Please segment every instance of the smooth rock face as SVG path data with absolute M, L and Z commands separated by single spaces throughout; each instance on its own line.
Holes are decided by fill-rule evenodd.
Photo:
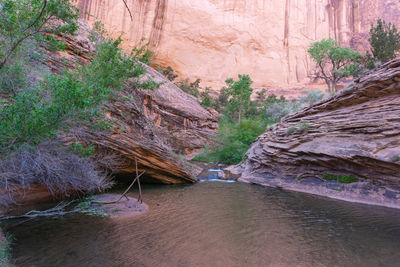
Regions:
M 326 100 L 320 102 L 304 110 L 283 119 L 283 121 L 267 129 L 265 133 L 257 139 L 249 151 L 245 170 L 240 180 L 245 181 L 299 189 L 301 181 L 316 178 L 322 178 L 322 174 L 344 175 L 371 180 L 374 184 L 378 184 L 400 188 L 400 57 L 357 80 L 353 86 Z M 395 193 L 395 198 L 400 208 L 400 194 Z
M 157 63 L 164 67 L 170 66 L 183 78 L 200 78 L 204 85 L 220 88 L 226 79 L 242 73 L 250 74 L 255 82 L 254 86 L 292 88 L 303 87 L 311 81 L 309 77 L 313 73 L 314 65 L 307 55 L 307 49 L 312 42 L 331 37 L 339 40 L 342 45 L 350 46 L 364 52 L 368 47 L 368 35 L 371 22 L 375 22 L 379 17 L 400 25 L 400 2 L 396 0 L 223 0 L 126 0 L 133 16 L 132 21 L 126 8 L 121 0 L 78 0 L 78 6 L 83 10 L 82 15 L 91 22 L 101 20 L 105 25 L 107 30 L 115 35 L 124 34 L 126 48 L 131 48 L 139 43 L 142 38 L 149 40 L 156 53 Z

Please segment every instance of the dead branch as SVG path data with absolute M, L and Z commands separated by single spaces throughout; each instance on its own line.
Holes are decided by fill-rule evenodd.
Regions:
M 125 197 L 128 201 L 129 199 L 126 195 L 131 188 L 135 183 L 137 181 L 139 181 L 139 179 L 145 172 L 144 170 L 142 173 L 137 176 L 127 189 L 123 192 L 118 200 L 109 202 L 98 201 L 94 201 L 91 203 L 102 204 L 114 204 L 119 202 Z M 138 200 L 141 199 L 141 189 L 139 195 Z
M 121 0 L 125 3 L 124 4 L 128 11 L 131 19 L 131 21 L 133 21 L 133 17 L 129 7 L 128 6 L 126 0 Z
M 47 210 L 43 211 L 32 210 L 22 215 L 14 216 L 2 216 L 0 217 L 0 221 L 5 220 L 13 219 L 28 218 L 32 219 L 33 218 L 41 217 L 62 216 L 67 214 L 80 212 L 81 210 L 80 208 L 76 208 L 72 210 L 66 211 L 65 209 L 75 202 L 77 202 L 74 200 L 67 203 L 66 202 L 62 202 L 60 203 L 56 206 Z

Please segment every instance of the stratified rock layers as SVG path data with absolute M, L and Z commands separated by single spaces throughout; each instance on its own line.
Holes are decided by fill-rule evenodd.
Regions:
M 395 0 L 223 0 L 126 0 L 134 18 L 132 19 L 122 0 L 78 0 L 78 6 L 83 10 L 82 15 L 89 21 L 101 20 L 113 35 L 124 34 L 126 48 L 135 46 L 144 38 L 150 41 L 156 53 L 158 65 L 173 67 L 181 77 L 199 78 L 208 86 L 219 87 L 224 84 L 225 79 L 241 73 L 251 74 L 256 86 L 275 87 L 302 87 L 311 81 L 309 77 L 315 67 L 307 55 L 307 50 L 311 42 L 331 37 L 339 40 L 341 44 L 363 51 L 368 48 L 367 43 L 370 24 L 380 18 L 400 25 L 400 2 Z
M 150 79 L 160 84 L 160 88 L 153 90 L 137 90 L 128 83 L 125 90 L 120 92 L 117 100 L 106 105 L 108 111 L 107 118 L 117 122 L 112 133 L 87 131 L 80 139 L 97 146 L 99 154 L 111 154 L 112 161 L 103 163 L 115 174 L 134 174 L 136 170 L 135 160 L 137 160 L 139 171 L 146 171 L 147 178 L 154 178 L 150 181 L 168 184 L 195 182 L 198 170 L 185 161 L 185 157 L 201 149 L 211 142 L 212 137 L 218 129 L 218 120 L 200 105 L 196 100 L 169 81 L 162 75 L 150 67 L 143 65 L 146 69 L 144 80 Z
M 287 117 L 281 122 L 268 129 L 252 146 L 247 155 L 248 157 L 242 180 L 251 181 L 252 177 L 258 177 L 259 181 L 266 181 L 277 178 L 287 182 L 313 178 L 322 178 L 323 174 L 344 175 L 370 180 L 375 184 L 400 187 L 400 57 L 357 80 L 353 86 L 326 100 L 320 102 L 302 111 Z
M 185 158 L 190 158 L 210 143 L 218 128 L 218 119 L 200 105 L 194 97 L 184 92 L 161 74 L 147 65 L 142 64 L 146 71 L 142 78 L 142 82 L 153 81 L 160 85 L 154 90 L 142 90 L 137 88 L 136 81 L 126 81 L 124 90 L 116 91 L 114 97 L 105 105 L 107 112 L 106 117 L 114 122 L 112 131 L 97 131 L 85 128 L 74 129 L 63 137 L 65 143 L 69 144 L 75 141 L 76 139 L 84 143 L 96 145 L 96 155 L 101 165 L 114 174 L 134 176 L 136 169 L 136 159 L 138 164 L 138 170 L 146 172 L 144 177 L 153 182 L 171 184 L 195 182 L 199 170 L 190 164 L 186 162 Z M 49 52 L 48 59 L 43 63 L 54 72 L 59 72 L 66 68 L 73 68 L 76 61 L 84 64 L 89 62 L 96 46 L 89 40 L 88 25 L 79 21 L 80 30 L 76 36 L 58 36 L 57 38 L 64 41 L 68 49 L 64 51 Z

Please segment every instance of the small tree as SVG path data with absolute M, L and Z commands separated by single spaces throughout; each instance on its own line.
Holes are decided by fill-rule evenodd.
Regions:
M 238 117 L 238 121 L 240 124 L 242 114 L 246 112 L 249 107 L 251 102 L 250 97 L 253 91 L 250 87 L 252 83 L 249 75 L 238 75 L 239 80 L 235 81 L 231 78 L 226 80 L 227 87 L 226 89 L 226 93 L 229 98 L 227 108 L 233 115 Z
M 34 39 L 40 42 L 45 41 L 49 42 L 53 44 L 57 41 L 50 34 L 68 33 L 73 34 L 78 28 L 76 21 L 78 18 L 78 9 L 71 4 L 71 0 L 0 0 L 0 70 L 4 67 L 9 60 L 22 44 L 29 39 Z M 58 22 L 56 25 L 54 22 Z
M 375 27 L 372 23 L 371 25 L 369 42 L 371 46 L 371 50 L 373 57 L 375 61 L 379 61 L 383 63 L 388 61 L 396 57 L 396 52 L 400 50 L 400 33 L 398 33 L 397 29 L 394 24 L 389 23 L 387 24 L 384 20 L 378 19 Z
M 360 70 L 359 63 L 363 56 L 358 52 L 346 47 L 340 47 L 336 40 L 330 39 L 323 39 L 322 41 L 313 43 L 308 51 L 312 58 L 316 63 L 318 67 L 315 76 L 317 78 L 323 79 L 326 83 L 330 92 L 336 92 L 338 83 L 345 77 L 356 76 L 359 74 Z

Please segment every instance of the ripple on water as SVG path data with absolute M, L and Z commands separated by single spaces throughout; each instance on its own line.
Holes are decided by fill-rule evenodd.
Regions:
M 57 219 L 43 219 L 29 222 L 9 229 L 16 239 L 13 255 L 18 265 L 25 266 L 221 266 L 380 266 L 400 266 L 400 211 L 385 208 L 355 204 L 308 195 L 244 184 L 206 182 L 190 186 L 147 186 L 144 190 L 144 199 L 149 207 L 149 212 L 137 217 L 118 219 L 104 219 L 96 217 L 73 216 Z

